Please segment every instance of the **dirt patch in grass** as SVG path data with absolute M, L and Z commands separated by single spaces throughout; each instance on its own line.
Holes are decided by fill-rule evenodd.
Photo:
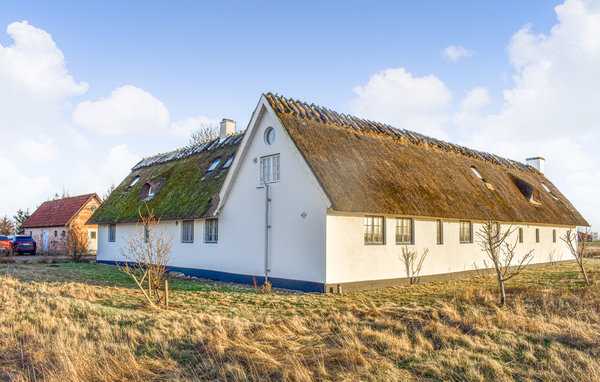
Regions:
M 113 267 L 93 264 L 24 265 L 7 264 L 0 267 L 0 373 L 5 379 L 62 381 L 177 380 L 335 380 L 470 380 L 564 380 L 593 381 L 600 373 L 600 285 L 584 288 L 573 264 L 562 264 L 525 272 L 507 283 L 508 306 L 498 307 L 494 278 L 487 277 L 352 293 L 339 296 L 289 293 L 277 291 L 269 295 L 255 294 L 252 288 L 234 288 L 223 283 L 183 280 L 172 280 L 172 309 L 156 311 L 147 307 L 131 282 Z M 600 261 L 590 260 L 590 272 L 599 282 Z

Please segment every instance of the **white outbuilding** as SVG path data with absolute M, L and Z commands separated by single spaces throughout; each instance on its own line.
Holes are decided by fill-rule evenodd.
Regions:
M 335 112 L 331 110 L 269 93 L 262 95 L 245 132 L 236 134 L 234 121 L 224 120 L 221 125 L 221 136 L 214 140 L 141 160 L 91 217 L 90 223 L 99 225 L 97 261 L 112 264 L 123 259 L 120 251 L 136 225 L 139 207 L 146 203 L 161 220 L 161 230 L 173 239 L 170 269 L 201 278 L 248 283 L 270 281 L 272 286 L 314 292 L 338 292 L 402 284 L 408 281 L 401 251 L 428 252 L 420 274 L 423 281 L 462 277 L 481 272 L 487 266 L 476 235 L 485 221 L 497 222 L 501 230 L 515 228 L 510 240 L 518 242 L 517 253 L 533 252 L 532 265 L 569 259 L 568 249 L 561 239 L 569 229 L 588 225 L 584 218 L 545 176 L 543 158 L 532 158 L 526 164 L 430 138 L 417 133 Z

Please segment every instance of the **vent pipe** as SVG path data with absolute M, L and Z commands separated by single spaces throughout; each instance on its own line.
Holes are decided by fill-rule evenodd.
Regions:
M 526 161 L 527 165 L 528 165 L 534 168 L 542 174 L 544 175 L 545 173 L 545 159 L 542 157 L 530 157 L 532 158 L 527 158 Z
M 226 119 L 224 118 L 220 123 L 220 136 L 219 136 L 221 141 L 225 139 L 226 137 L 235 133 L 236 127 L 236 122 L 232 120 Z

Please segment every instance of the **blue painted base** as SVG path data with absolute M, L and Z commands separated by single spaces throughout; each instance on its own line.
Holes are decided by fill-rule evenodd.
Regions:
M 240 274 L 200 269 L 179 267 L 173 266 L 168 266 L 168 271 L 180 272 L 186 275 L 204 279 L 227 282 L 232 282 L 253 285 L 255 279 L 258 286 L 264 283 L 264 276 Z M 278 288 L 308 292 L 325 293 L 325 284 L 316 282 L 291 279 L 268 277 L 272 286 Z M 126 262 L 118 262 L 107 260 L 97 260 L 97 263 L 101 263 L 111 265 L 124 265 Z

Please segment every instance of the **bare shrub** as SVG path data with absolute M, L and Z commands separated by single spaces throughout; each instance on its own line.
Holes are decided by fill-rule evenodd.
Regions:
M 533 250 L 526 253 L 518 260 L 516 250 L 518 243 L 518 236 L 513 243 L 509 242 L 511 234 L 516 230 L 511 224 L 506 231 L 502 232 L 499 224 L 494 222 L 488 221 L 482 225 L 481 229 L 477 233 L 479 240 L 479 245 L 489 260 L 491 260 L 498 280 L 499 290 L 501 305 L 504 305 L 506 297 L 504 283 L 518 274 L 529 264 L 533 257 Z M 488 267 L 486 259 L 484 261 L 485 266 Z M 512 263 L 516 260 L 516 264 Z
M 88 251 L 88 236 L 87 229 L 80 225 L 71 225 L 68 230 L 67 245 L 67 252 L 73 261 L 77 262 L 81 262 Z
M 121 270 L 132 278 L 151 306 L 166 305 L 168 289 L 166 285 L 165 273 L 170 260 L 172 237 L 167 237 L 159 228 L 161 218 L 156 218 L 153 211 L 145 204 L 145 213 L 139 208 L 139 220 L 136 226 L 136 230 L 132 232 L 124 247 L 119 251 L 125 260 L 124 264 L 117 264 Z M 147 288 L 143 287 L 145 280 Z
M 578 236 L 577 232 L 573 232 L 572 230 L 568 230 L 561 238 L 567 245 L 571 254 L 576 260 L 579 267 L 580 272 L 584 278 L 587 285 L 592 285 L 589 279 L 586 270 L 584 253 L 585 255 L 586 248 L 589 243 L 585 240 L 580 240 L 578 244 Z M 590 229 L 589 227 L 584 234 L 585 238 L 589 233 Z
M 406 275 L 410 280 L 410 284 L 413 285 L 420 283 L 420 273 L 422 269 L 425 260 L 428 254 L 429 250 L 428 248 L 425 248 L 421 254 L 419 255 L 416 250 L 410 250 L 406 244 L 402 249 L 401 261 L 404 265 Z

